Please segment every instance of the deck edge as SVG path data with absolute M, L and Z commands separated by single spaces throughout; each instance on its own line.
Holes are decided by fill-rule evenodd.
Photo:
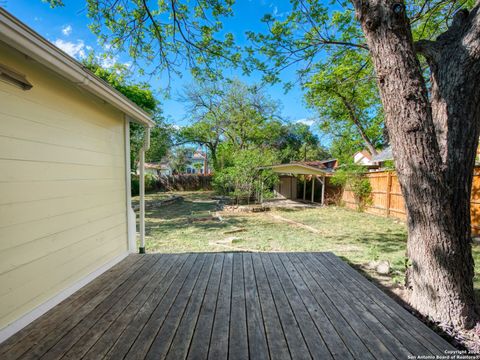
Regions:
M 0 344 L 18 332 L 64 300 L 83 287 L 114 266 L 126 258 L 130 254 L 129 250 L 112 259 L 84 277 L 70 286 L 36 307 L 8 325 L 0 330 Z

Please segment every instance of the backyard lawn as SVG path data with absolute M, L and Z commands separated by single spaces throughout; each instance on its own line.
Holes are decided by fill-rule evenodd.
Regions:
M 334 206 L 305 209 L 279 209 L 267 212 L 253 213 L 235 213 L 222 211 L 218 212 L 217 204 L 211 192 L 178 192 L 185 200 L 166 206 L 159 206 L 157 202 L 175 193 L 159 193 L 146 195 L 146 252 L 177 253 L 182 252 L 239 251 L 331 251 L 395 292 L 400 293 L 403 280 L 404 258 L 407 232 L 405 224 L 398 220 L 366 214 Z M 476 268 L 475 288 L 480 296 L 480 245 L 476 242 L 474 249 Z M 377 261 L 388 261 L 392 267 L 389 275 L 379 275 L 373 268 Z

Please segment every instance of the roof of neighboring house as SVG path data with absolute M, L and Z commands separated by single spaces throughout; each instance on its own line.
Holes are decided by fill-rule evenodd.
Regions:
M 58 48 L 12 15 L 0 6 L 0 40 L 47 67 L 56 73 L 102 99 L 124 113 L 131 120 L 151 127 L 155 125 L 149 114 L 135 104 L 119 92 L 113 88 L 106 82 L 95 75 L 82 64 Z
M 198 150 L 196 150 L 193 154 L 191 158 L 193 159 L 191 160 L 195 160 L 199 159 L 204 160 L 206 155 L 205 152 Z
M 355 157 L 356 155 L 361 154 L 363 155 L 363 157 L 369 160 L 373 159 L 372 158 L 372 156 L 368 150 L 364 149 L 364 150 L 356 152 L 353 156 Z
M 145 168 L 148 169 L 154 169 L 159 170 L 168 169 L 169 167 L 169 163 L 163 162 L 154 162 L 150 163 L 145 163 Z
M 387 147 L 381 151 L 376 155 L 372 157 L 372 161 L 379 162 L 387 161 L 389 160 L 393 160 L 393 155 L 391 146 L 389 146 Z
M 332 169 L 327 168 L 321 161 L 307 161 L 303 162 L 293 162 L 285 164 L 281 164 L 269 166 L 262 167 L 261 169 L 271 169 L 276 173 L 286 173 L 304 175 L 326 175 L 331 173 Z

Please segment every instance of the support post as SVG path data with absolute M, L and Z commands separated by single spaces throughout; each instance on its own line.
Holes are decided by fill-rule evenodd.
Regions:
M 263 177 L 261 181 L 260 196 L 260 203 L 263 204 L 263 194 L 264 186 L 264 182 Z
M 145 152 L 142 147 L 140 152 L 139 173 L 139 194 L 140 192 L 139 226 L 140 244 L 139 251 L 140 255 L 145 253 L 145 195 L 144 197 L 145 191 L 145 178 L 144 174 L 145 160 Z
M 140 206 L 139 213 L 140 211 L 139 225 L 140 241 L 139 254 L 145 254 L 145 154 L 146 150 L 150 147 L 150 127 L 146 127 L 145 134 L 144 143 L 140 151 L 139 178 Z
M 390 216 L 391 198 L 391 193 L 392 179 L 392 175 L 390 171 L 388 171 L 387 174 L 387 180 L 386 199 L 386 215 L 389 216 Z
M 307 200 L 306 199 L 306 175 L 304 175 L 303 188 L 303 201 Z
M 316 176 L 312 175 L 312 187 L 311 202 L 314 203 L 314 196 L 315 184 L 315 180 Z
M 326 182 L 326 178 L 324 175 L 322 178 L 322 186 L 321 199 L 321 203 L 322 207 L 324 205 L 325 189 Z

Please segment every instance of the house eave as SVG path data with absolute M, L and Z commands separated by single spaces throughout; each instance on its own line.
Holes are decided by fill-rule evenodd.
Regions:
M 61 50 L 24 24 L 4 9 L 0 7 L 0 41 L 1 41 L 14 48 L 41 64 L 49 68 L 54 72 L 81 87 L 110 104 L 124 113 L 131 120 L 152 128 L 155 124 L 152 120 L 149 114 L 144 111 L 91 72 L 82 64 Z
M 288 173 L 302 175 L 319 175 L 326 176 L 331 175 L 331 172 L 310 166 L 302 164 L 297 164 L 292 163 L 288 164 L 281 164 L 269 166 L 262 167 L 259 169 L 270 169 L 277 173 Z

